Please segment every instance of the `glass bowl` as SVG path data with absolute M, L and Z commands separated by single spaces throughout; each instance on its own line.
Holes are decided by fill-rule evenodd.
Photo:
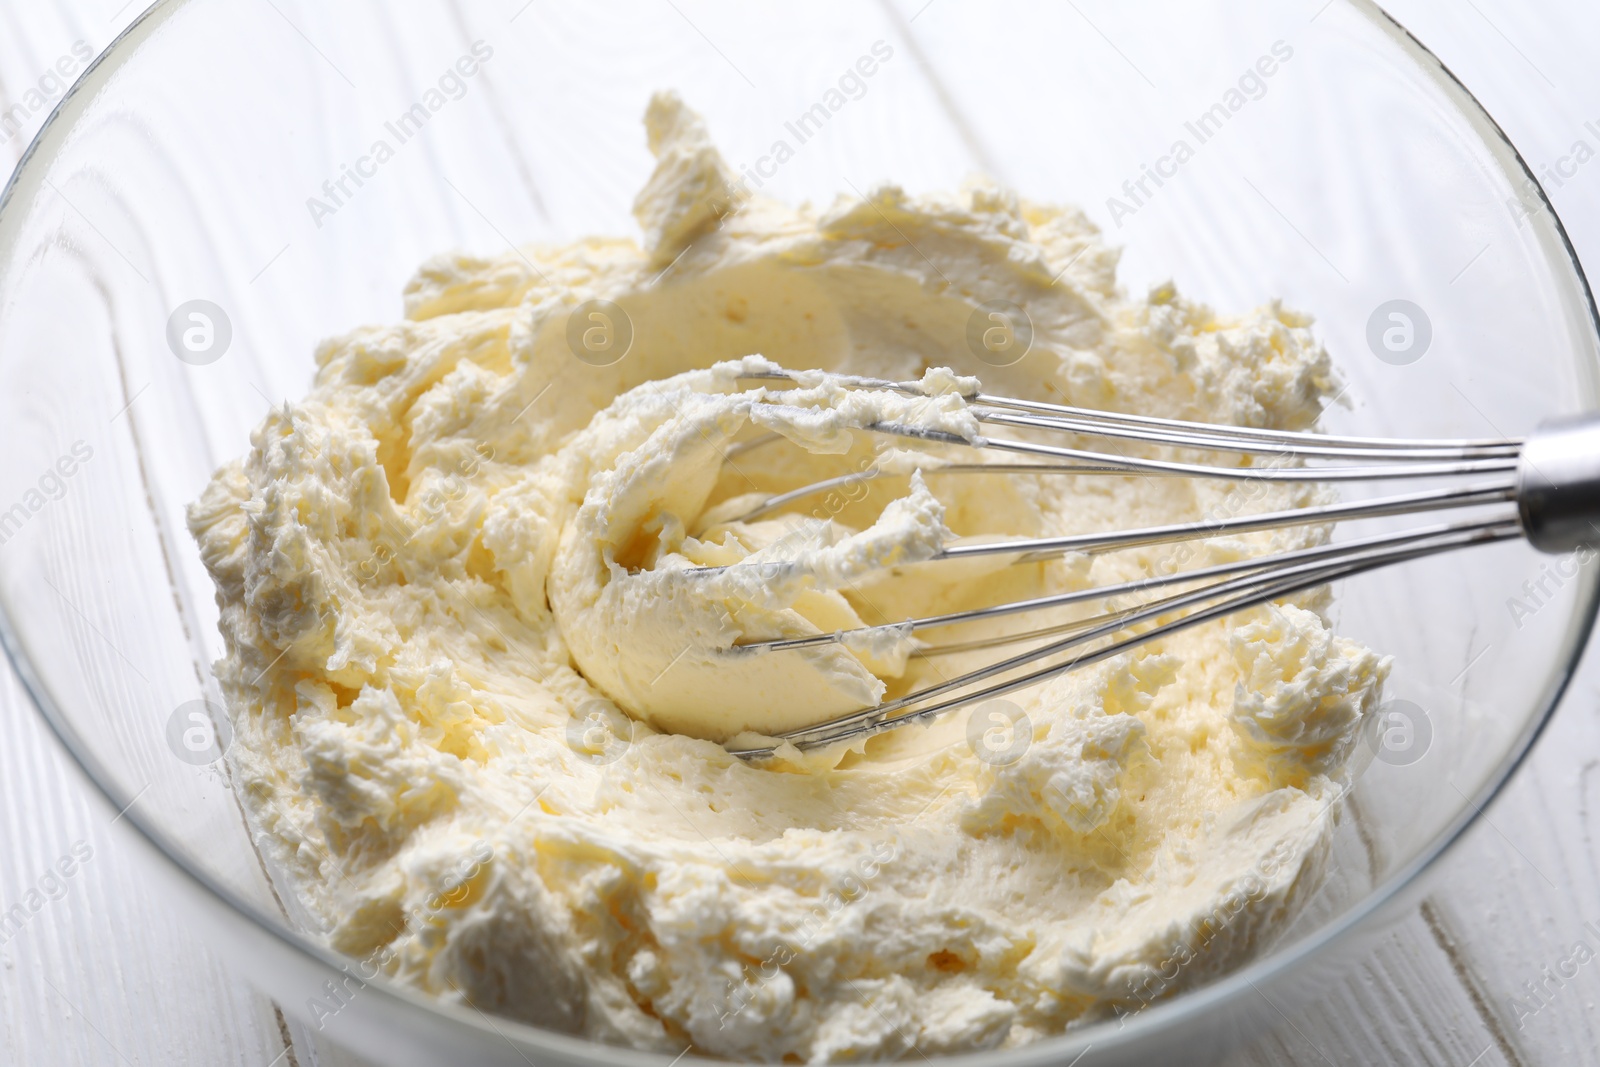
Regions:
M 0 202 L 0 634 L 25 684 L 59 738 L 148 851 L 171 905 L 207 922 L 224 957 L 292 1013 L 305 1016 L 329 979 L 358 990 L 322 1027 L 334 1041 L 386 1063 L 657 1063 L 665 1060 L 443 1005 L 379 978 L 351 987 L 347 960 L 306 937 L 257 856 L 206 725 L 219 699 L 208 665 L 222 653 L 211 589 L 181 511 L 275 401 L 307 390 L 317 340 L 362 323 L 398 320 L 403 282 L 430 253 L 636 232 L 628 208 L 651 165 L 639 120 L 651 90 L 672 87 L 703 114 L 730 161 L 761 170 L 766 194 L 816 202 L 887 179 L 916 191 L 951 187 L 981 171 L 1037 201 L 1081 203 L 1124 252 L 1122 282 L 1132 290 L 1172 277 L 1185 293 L 1233 311 L 1276 297 L 1313 314 L 1348 386 L 1324 422 L 1331 432 L 1426 437 L 1524 433 L 1544 418 L 1598 406 L 1592 299 L 1558 220 L 1513 147 L 1447 70 L 1378 8 L 1365 2 L 1100 4 L 817 3 L 781 14 L 745 3 L 339 5 L 175 0 L 152 8 L 86 74 L 41 131 Z M 1387 725 L 1339 823 L 1329 879 L 1275 946 L 1236 972 L 1128 1015 L 982 1060 L 985 1064 L 1108 1063 L 1172 1056 L 1202 1063 L 1314 995 L 1417 899 L 1422 878 L 1511 774 L 1553 709 L 1588 633 L 1596 606 L 1597 574 L 1513 542 L 1346 581 L 1336 593 L 1336 628 L 1396 658 Z M 881 40 L 893 51 L 779 167 L 763 158 Z M 198 307 L 217 331 L 186 347 L 175 342 Z M 451 74 L 480 41 L 473 75 Z M 370 151 L 379 138 L 397 142 L 381 162 Z

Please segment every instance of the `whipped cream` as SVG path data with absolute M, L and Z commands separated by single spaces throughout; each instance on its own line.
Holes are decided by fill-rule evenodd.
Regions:
M 747 764 L 718 741 L 811 723 L 989 661 L 982 651 L 932 656 L 894 624 L 906 619 L 1320 542 L 1325 531 L 1300 529 L 1024 564 L 995 559 L 925 563 L 948 540 L 1092 531 L 1294 506 L 1320 499 L 1310 486 L 1106 477 L 939 474 L 940 464 L 980 454 L 952 443 L 920 448 L 861 429 L 888 420 L 970 440 L 976 375 L 992 393 L 1254 427 L 1309 428 L 1335 385 L 1332 366 L 1304 317 L 1275 304 L 1224 317 L 1164 286 L 1132 298 L 1116 286 L 1116 254 L 1079 210 L 1032 203 L 987 184 L 916 197 L 890 184 L 819 208 L 732 197 L 733 181 L 699 118 L 666 94 L 646 114 L 656 167 L 634 207 L 644 236 L 428 261 L 406 289 L 403 322 L 362 328 L 320 345 L 311 392 L 263 419 L 245 456 L 219 470 L 188 516 L 216 589 L 228 654 L 215 666 L 234 719 L 231 771 L 267 858 L 330 945 L 440 998 L 611 1043 L 770 1060 L 883 1059 L 1024 1045 L 1226 971 L 1269 943 L 1318 883 L 1353 738 L 1378 697 L 1388 661 L 1327 629 L 1322 591 L 1200 626 L 980 707 L 842 748 Z M 992 299 L 1026 310 L 1033 346 L 1013 367 L 986 367 L 966 345 L 967 320 Z M 568 319 L 587 300 L 611 301 L 632 324 L 628 354 L 604 368 L 574 357 Z M 788 654 L 729 655 L 734 642 L 878 626 L 862 639 Z M 835 490 L 751 520 L 741 518 L 774 492 L 855 473 Z M 999 636 L 1059 620 L 1035 616 L 986 620 L 929 641 Z M 833 373 L 922 382 L 929 399 L 842 386 Z M 777 365 L 797 372 L 787 380 L 742 377 Z

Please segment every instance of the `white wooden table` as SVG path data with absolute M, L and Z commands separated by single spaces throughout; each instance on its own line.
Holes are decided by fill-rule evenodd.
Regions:
M 1600 952 L 1600 659 L 1591 654 L 1570 695 L 1524 769 L 1474 833 L 1438 871 L 1429 895 L 1356 974 L 1229 1061 L 1233 1064 L 1427 1063 L 1454 1066 L 1600 1063 L 1600 957 L 1579 966 L 1575 977 L 1550 980 L 1580 940 Z M 58 896 L 16 931 L 0 926 L 0 1065 L 353 1064 L 226 971 L 182 917 L 146 891 L 129 842 L 57 747 L 6 666 L 0 670 L 0 913 L 38 889 Z M 1506 129 L 1537 172 L 1561 164 L 1563 185 L 1547 187 L 1594 279 L 1600 276 L 1600 168 L 1575 169 L 1569 158 L 1579 140 L 1600 151 L 1600 6 L 1581 0 L 1394 0 L 1389 8 L 1448 63 Z M 0 123 L 0 171 L 8 172 L 89 51 L 99 52 L 135 16 L 143 0 L 0 0 L 0 115 L 21 103 L 26 123 L 14 136 Z M 66 856 L 71 877 L 49 875 Z M 1083 0 L 1086 13 L 1107 0 Z

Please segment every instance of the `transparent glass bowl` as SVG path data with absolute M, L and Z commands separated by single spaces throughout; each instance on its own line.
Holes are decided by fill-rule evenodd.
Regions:
M 181 517 L 218 463 L 239 453 L 270 402 L 306 391 L 317 339 L 362 323 L 399 319 L 401 285 L 426 255 L 456 247 L 495 254 L 510 243 L 636 232 L 628 209 L 650 166 L 639 118 L 652 89 L 675 88 L 703 114 L 731 162 L 761 170 L 766 194 L 822 202 L 881 180 L 936 190 L 983 170 L 1034 200 L 1082 203 L 1120 245 L 1129 289 L 1165 280 L 1226 310 L 1278 297 L 1313 314 L 1349 386 L 1325 425 L 1334 432 L 1430 437 L 1524 433 L 1544 417 L 1598 407 L 1592 299 L 1558 222 L 1511 145 L 1436 60 L 1371 4 L 1167 3 L 1123 6 L 816 3 L 781 15 L 744 3 L 428 5 L 237 4 L 173 0 L 144 15 L 79 83 L 39 135 L 0 204 L 0 633 L 25 683 L 58 736 L 155 857 L 173 906 L 209 921 L 224 955 L 293 1013 L 350 964 L 303 936 L 260 865 L 220 763 L 184 744 L 192 713 L 219 699 L 208 666 L 221 652 L 211 588 Z M 1358 781 L 1336 838 L 1332 877 L 1275 948 L 1233 975 L 1107 1023 L 982 1062 L 1105 1063 L 1178 1054 L 1200 1062 L 1305 1000 L 1415 899 L 1420 879 L 1507 778 L 1550 713 L 1587 635 L 1596 606 L 1596 576 L 1510 543 L 1345 582 L 1337 595 L 1337 629 L 1396 657 L 1391 696 L 1408 702 L 1419 730 L 1407 755 L 1374 761 Z M 387 1063 L 648 1063 L 660 1058 L 474 1015 L 374 979 L 326 1027 L 335 1040 Z M 776 169 L 761 158 L 881 40 L 894 52 L 871 76 L 851 81 L 828 123 Z M 168 322 L 193 300 L 211 301 L 229 334 L 209 359 L 175 357 Z M 1431 339 L 1399 354 L 1376 343 L 1395 299 L 1419 308 Z M 388 125 L 422 102 L 426 127 L 401 141 Z M 493 53 L 469 75 L 451 73 L 477 40 Z M 378 138 L 396 150 L 379 164 L 370 155 Z

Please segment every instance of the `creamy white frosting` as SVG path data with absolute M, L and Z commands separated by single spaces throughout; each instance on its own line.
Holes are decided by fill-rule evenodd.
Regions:
M 406 320 L 326 341 L 309 395 L 269 414 L 189 513 L 217 592 L 228 656 L 216 665 L 235 721 L 230 767 L 265 854 L 330 944 L 438 997 L 609 1042 L 773 1060 L 882 1059 L 1025 1044 L 1220 973 L 1266 945 L 1317 883 L 1346 759 L 1388 662 L 1327 630 L 1322 592 L 1193 629 L 984 706 L 843 750 L 746 764 L 710 738 L 803 724 L 987 662 L 992 651 L 927 657 L 898 629 L 801 653 L 727 655 L 735 640 L 873 625 L 1318 542 L 1325 532 L 1305 529 L 1037 563 L 924 561 L 951 537 L 1039 536 L 1276 509 L 1319 498 L 1311 488 L 1132 478 L 939 474 L 933 467 L 982 455 L 952 444 L 922 450 L 859 428 L 885 419 L 972 437 L 965 398 L 977 389 L 1180 418 L 1289 429 L 1313 425 L 1334 375 L 1305 318 L 1275 305 L 1222 317 L 1165 286 L 1133 299 L 1116 288 L 1116 255 L 1079 211 L 1030 203 L 989 185 L 915 197 L 889 184 L 820 209 L 733 198 L 728 172 L 699 119 L 668 94 L 651 102 L 646 123 L 658 164 L 634 207 L 645 239 L 599 238 L 490 258 L 447 256 L 427 262 L 406 290 Z M 1035 331 L 1027 358 L 1003 370 L 978 361 L 965 340 L 974 309 L 995 299 L 1025 308 Z M 578 359 L 568 344 L 568 315 L 592 298 L 619 305 L 633 327 L 628 355 L 605 368 Z M 766 364 L 922 382 L 931 400 L 842 388 L 836 378 L 740 379 Z M 775 513 L 740 522 L 764 498 L 820 478 L 876 473 Z M 996 619 L 926 640 L 967 640 L 1059 621 L 1057 615 Z
M 724 741 L 745 732 L 774 735 L 878 703 L 886 686 L 870 667 L 895 677 L 903 673 L 909 646 L 898 633 L 781 654 L 737 654 L 732 647 L 741 640 L 806 636 L 864 625 L 844 593 L 895 568 L 932 559 L 952 536 L 943 521 L 944 508 L 913 469 L 907 494 L 889 502 L 868 528 L 852 532 L 833 520 L 791 516 L 760 522 L 705 522 L 706 503 L 723 474 L 723 456 L 749 426 L 774 433 L 814 455 L 844 455 L 867 426 L 885 422 L 977 439 L 977 423 L 958 394 L 942 392 L 924 400 L 890 391 L 845 388 L 836 377 L 808 375 L 799 389 L 738 391 L 739 372 L 782 369 L 757 358 L 655 381 L 625 393 L 565 447 L 612 466 L 591 477 L 582 504 L 564 530 L 551 568 L 547 594 L 557 627 L 582 675 L 624 709 L 661 730 Z

